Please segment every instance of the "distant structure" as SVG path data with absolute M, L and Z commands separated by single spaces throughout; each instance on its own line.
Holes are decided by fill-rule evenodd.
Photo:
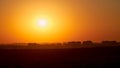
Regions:
M 101 41 L 101 43 L 97 43 L 87 40 L 89 41 L 82 41 L 84 42 L 78 41 L 72 41 L 60 43 L 46 43 L 42 44 L 36 43 L 19 43 L 5 44 L 0 44 L 0 49 L 34 49 L 47 48 L 75 48 L 88 47 L 97 47 L 101 46 L 99 47 L 108 46 L 120 46 L 120 42 L 114 41 Z
M 39 46 L 41 44 L 33 43 L 28 43 L 28 46 Z
M 91 41 L 83 41 L 82 45 L 93 45 L 93 42 Z
M 68 42 L 67 44 L 73 46 L 77 45 L 81 45 L 81 42 L 79 41 L 70 41 L 72 42 Z
M 117 41 L 102 41 L 102 43 L 100 44 L 107 45 L 114 45 L 118 44 Z

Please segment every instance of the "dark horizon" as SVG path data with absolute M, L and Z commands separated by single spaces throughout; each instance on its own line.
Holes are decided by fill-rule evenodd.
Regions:
M 6 43 L 0 43 L 1 44 L 8 44 L 21 43 L 35 43 L 42 44 L 47 43 L 45 44 L 49 43 L 47 44 L 57 43 L 61 43 L 74 42 L 78 42 L 82 43 L 88 41 L 93 42 L 91 43 L 96 43 L 109 42 L 114 42 L 119 43 L 120 41 L 114 40 L 109 40 L 97 41 L 88 40 L 80 41 L 76 40 L 78 41 L 69 41 L 57 42 L 18 42 Z

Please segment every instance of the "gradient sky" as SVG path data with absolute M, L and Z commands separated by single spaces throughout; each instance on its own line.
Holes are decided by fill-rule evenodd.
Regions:
M 73 41 L 71 40 L 78 41 L 90 40 L 94 41 L 111 40 L 115 40 L 120 41 L 120 1 L 118 0 L 0 0 L 0 43 L 5 43 L 24 42 L 54 42 Z M 36 23 L 37 19 L 41 19 L 42 18 L 46 19 L 51 26 L 50 27 L 42 28 L 42 29 L 38 27 Z

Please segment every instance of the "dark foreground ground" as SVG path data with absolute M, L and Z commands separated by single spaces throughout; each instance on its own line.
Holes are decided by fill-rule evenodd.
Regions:
M 78 48 L 70 49 L 1 49 L 0 52 L 0 68 L 120 68 L 120 46 L 113 46 L 109 47 L 102 47 L 86 48 L 82 48 L 76 49 Z

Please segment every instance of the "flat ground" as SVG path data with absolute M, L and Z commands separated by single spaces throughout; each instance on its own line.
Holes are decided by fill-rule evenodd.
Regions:
M 0 68 L 91 68 L 89 67 L 94 68 L 105 68 L 109 67 L 116 68 L 120 68 L 120 46 L 112 46 L 108 47 L 100 47 L 86 48 L 82 48 L 66 49 L 1 49 L 0 52 Z

